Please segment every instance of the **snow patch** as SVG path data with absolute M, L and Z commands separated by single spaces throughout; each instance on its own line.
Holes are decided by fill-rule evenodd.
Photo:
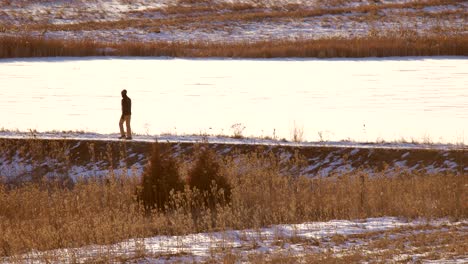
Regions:
M 238 253 L 245 256 L 251 254 L 260 253 L 287 252 L 293 255 L 321 252 L 320 246 L 314 243 L 288 242 L 284 247 L 278 246 L 277 240 L 295 241 L 291 238 L 302 238 L 297 241 L 303 241 L 330 238 L 336 235 L 344 236 L 396 229 L 402 227 L 414 227 L 422 225 L 440 226 L 445 225 L 466 225 L 468 221 L 452 222 L 444 219 L 407 221 L 393 217 L 381 217 L 354 221 L 344 220 L 334 220 L 326 222 L 311 222 L 299 224 L 283 225 L 276 225 L 266 228 L 242 230 L 228 230 L 221 232 L 191 234 L 182 236 L 159 236 L 147 238 L 137 238 L 110 245 L 97 245 L 78 248 L 64 249 L 42 252 L 37 251 L 22 255 L 20 259 L 30 262 L 40 260 L 42 256 L 54 256 L 57 261 L 65 261 L 72 258 L 80 262 L 85 262 L 97 257 L 102 253 L 106 254 L 111 253 L 114 257 L 123 256 L 131 257 L 142 251 L 148 254 L 160 255 L 160 258 L 150 258 L 151 263 L 157 263 L 163 261 L 171 261 L 194 262 L 206 261 L 209 257 L 220 257 L 225 250 Z M 358 244 L 347 244 L 334 247 L 336 255 L 346 251 L 347 247 L 358 246 L 363 242 L 355 242 Z

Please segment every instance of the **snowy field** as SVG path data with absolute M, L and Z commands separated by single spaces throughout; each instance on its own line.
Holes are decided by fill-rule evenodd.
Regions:
M 305 141 L 331 141 L 350 140 L 360 142 L 406 142 L 464 144 L 468 138 L 468 61 L 466 57 L 423 57 L 419 58 L 407 58 L 327 60 L 304 59 L 264 60 L 138 58 L 84 58 L 12 59 L 0 60 L 0 111 L 4 113 L 1 124 L 4 130 L 36 131 L 83 131 L 104 134 L 118 133 L 118 123 L 120 116 L 120 90 L 127 89 L 133 103 L 132 129 L 136 133 L 150 137 L 156 135 L 240 135 L 250 137 L 292 140 L 295 134 Z
M 428 1 L 409 0 L 353 1 L 299 1 L 293 0 L 265 1 L 236 0 L 232 1 L 218 0 L 191 1 L 161 0 L 119 1 L 115 0 L 99 0 L 95 1 L 25 1 L 4 1 L 0 16 L 0 35 L 31 35 L 59 39 L 92 39 L 100 41 L 207 41 L 225 42 L 288 39 L 315 39 L 333 37 L 352 37 L 399 32 L 426 34 L 467 34 L 466 26 L 467 22 L 466 13 L 468 4 L 463 1 L 444 2 L 439 4 Z M 299 10 L 312 11 L 319 10 L 321 14 L 302 15 L 293 13 Z M 83 28 L 70 29 L 66 26 L 75 24 L 92 22 L 93 26 L 83 24 Z M 231 14 L 254 15 L 253 19 Z M 361 7 L 373 7 L 374 11 L 363 11 Z M 411 4 L 420 2 L 430 2 L 420 6 Z
M 434 236 L 441 240 L 445 239 L 443 234 L 450 233 L 452 237 L 467 236 L 468 221 L 450 221 L 446 219 L 432 220 L 407 220 L 391 217 L 382 217 L 354 221 L 338 220 L 287 225 L 277 225 L 258 229 L 192 234 L 181 236 L 159 236 L 148 238 L 138 238 L 111 245 L 98 245 L 41 252 L 36 251 L 20 256 L 0 260 L 3 263 L 16 262 L 39 263 L 81 263 L 101 261 L 120 263 L 124 262 L 139 263 L 196 263 L 208 261 L 229 263 L 262 262 L 276 259 L 282 262 L 288 260 L 294 263 L 310 263 L 324 257 L 337 261 L 345 261 L 347 257 L 352 256 L 351 260 L 362 262 L 367 259 L 388 262 L 459 263 L 466 263 L 468 258 L 467 254 L 457 255 L 461 252 L 447 251 L 447 240 L 440 245 L 436 238 L 431 244 L 421 243 L 420 239 L 428 239 Z M 403 244 L 393 248 L 401 239 Z

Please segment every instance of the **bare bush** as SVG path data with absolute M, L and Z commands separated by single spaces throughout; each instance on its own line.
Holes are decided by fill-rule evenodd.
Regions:
M 294 124 L 293 128 L 291 132 L 291 137 L 294 143 L 295 142 L 302 142 L 304 138 L 304 130 L 303 126 L 299 126 L 295 121 Z
M 232 125 L 231 128 L 233 131 L 233 137 L 236 138 L 242 138 L 243 136 L 243 132 L 246 127 L 241 123 L 236 123 Z

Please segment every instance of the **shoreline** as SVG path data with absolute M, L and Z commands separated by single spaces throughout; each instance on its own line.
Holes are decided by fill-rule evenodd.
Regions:
M 444 148 L 403 148 L 333 145 L 302 145 L 293 143 L 286 145 L 243 141 L 219 142 L 202 140 L 185 141 L 159 137 L 158 143 L 183 162 L 191 162 L 198 147 L 204 144 L 215 151 L 220 158 L 238 158 L 244 155 L 255 155 L 270 156 L 276 159 L 282 167 L 296 166 L 292 177 L 303 176 L 313 178 L 339 177 L 341 175 L 350 175 L 363 172 L 372 175 L 397 176 L 409 173 L 422 174 L 445 174 L 466 175 L 468 171 L 468 161 L 467 148 L 456 149 Z M 0 175 L 8 184 L 29 181 L 39 181 L 43 178 L 74 182 L 78 179 L 91 177 L 104 178 L 114 175 L 140 177 L 150 158 L 154 139 L 136 136 L 130 141 L 106 138 L 88 138 L 6 137 L 0 134 Z
M 175 144 L 182 143 L 198 144 L 203 143 L 214 144 L 237 145 L 268 146 L 295 147 L 301 148 L 308 147 L 350 148 L 375 149 L 427 150 L 468 150 L 468 145 L 461 143 L 431 143 L 398 141 L 368 142 L 362 142 L 350 140 L 330 141 L 305 141 L 295 142 L 290 140 L 280 139 L 275 139 L 247 136 L 237 137 L 225 135 L 146 135 L 134 134 L 132 140 L 128 140 L 118 139 L 119 133 L 105 134 L 90 132 L 23 132 L 9 131 L 7 132 L 0 132 L 0 139 L 24 139 L 53 140 L 89 141 L 104 142 L 125 142 L 130 143 L 134 142 L 147 143 L 152 143 L 159 142 Z
M 468 56 L 467 42 L 468 36 L 464 35 L 436 36 L 369 36 L 349 38 L 334 37 L 319 39 L 275 40 L 248 42 L 230 42 L 214 43 L 201 41 L 187 42 L 173 42 L 163 41 L 143 42 L 139 41 L 119 42 L 108 42 L 97 40 L 80 40 L 58 39 L 30 36 L 0 36 L 0 43 L 4 48 L 0 50 L 0 58 L 56 57 L 121 56 L 139 56 L 191 58 L 241 58 L 248 59 L 295 58 L 315 58 L 319 59 L 330 58 L 371 58 L 427 56 Z

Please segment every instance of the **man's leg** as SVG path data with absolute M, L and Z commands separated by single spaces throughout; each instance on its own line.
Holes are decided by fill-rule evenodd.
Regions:
M 123 124 L 125 120 L 123 116 L 122 116 L 119 122 L 119 125 L 121 137 L 125 137 L 125 133 L 124 131 Z
M 131 115 L 126 115 L 125 117 L 127 133 L 127 138 L 132 138 L 131 128 L 130 124 L 131 120 Z

